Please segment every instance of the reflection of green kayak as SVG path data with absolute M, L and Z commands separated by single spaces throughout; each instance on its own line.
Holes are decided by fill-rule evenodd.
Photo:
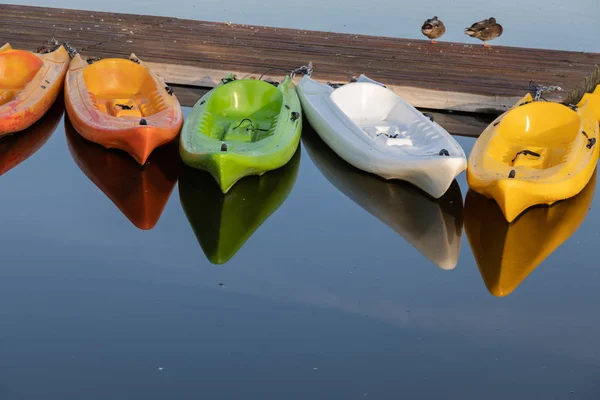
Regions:
M 223 193 L 227 193 L 238 180 L 248 175 L 261 175 L 267 171 L 279 168 L 288 162 L 298 147 L 302 124 L 300 104 L 293 82 L 287 76 L 277 87 L 262 80 L 245 79 L 237 80 L 230 74 L 223 82 L 202 97 L 194 107 L 183 126 L 180 142 L 180 151 L 183 161 L 189 166 L 208 171 L 219 184 Z
M 286 166 L 267 173 L 260 177 L 254 176 L 241 181 L 231 189 L 229 193 L 223 194 L 208 173 L 185 167 L 179 179 L 179 192 L 182 206 L 199 242 L 209 261 L 215 264 L 224 264 L 236 253 L 265 220 L 282 205 L 295 184 L 300 160 L 300 148 Z

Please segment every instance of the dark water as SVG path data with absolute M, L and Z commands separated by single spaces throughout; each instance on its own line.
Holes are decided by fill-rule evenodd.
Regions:
M 404 184 L 389 185 L 344 166 L 308 129 L 299 152 L 286 169 L 244 181 L 225 199 L 203 174 L 180 167 L 176 147 L 160 150 L 143 171 L 125 156 L 83 142 L 61 119 L 60 109 L 33 130 L 0 142 L 2 239 L 0 277 L 0 399 L 439 399 L 529 399 L 598 398 L 600 365 L 600 270 L 597 253 L 600 237 L 600 216 L 592 184 L 581 196 L 550 209 L 534 209 L 508 228 L 491 203 L 470 193 L 462 210 L 467 190 L 464 173 L 447 196 L 437 203 Z M 42 148 L 14 168 L 9 167 L 46 140 Z M 480 272 L 471 249 L 469 238 L 483 267 Z M 475 140 L 459 137 L 467 151 Z

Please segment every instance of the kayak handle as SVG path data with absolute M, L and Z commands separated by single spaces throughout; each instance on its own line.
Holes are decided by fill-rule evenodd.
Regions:
M 222 78 L 221 80 L 221 84 L 223 84 L 223 85 L 231 82 L 236 80 L 236 78 L 234 77 L 232 78 Z
M 250 127 L 246 127 L 246 130 L 250 129 L 255 130 L 266 132 L 269 130 L 265 129 L 261 129 L 257 127 L 254 127 L 252 120 L 248 118 L 245 118 L 241 120 L 238 125 L 231 129 L 234 130 L 238 128 L 242 125 L 242 123 L 246 121 L 250 123 L 249 124 Z
M 294 112 L 291 113 L 291 119 L 292 121 L 296 121 L 299 117 L 300 116 L 299 112 L 294 111 Z
M 589 149 L 590 149 L 594 146 L 596 142 L 596 138 L 589 138 L 588 140 L 588 144 L 585 146 Z
M 518 156 L 522 154 L 525 155 L 529 155 L 540 158 L 540 154 L 526 149 L 516 153 L 515 157 L 513 158 L 512 163 L 514 163 Z
M 588 134 L 584 131 L 582 131 L 582 133 L 588 140 L 588 144 L 587 142 L 586 148 L 591 149 L 596 143 L 596 138 L 589 138 Z

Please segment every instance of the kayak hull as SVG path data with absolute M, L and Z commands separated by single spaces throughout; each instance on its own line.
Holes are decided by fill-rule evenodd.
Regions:
M 209 172 L 218 184 L 223 193 L 227 193 L 235 183 L 246 176 L 261 175 L 268 171 L 282 167 L 292 158 L 298 146 L 302 127 L 300 103 L 292 82 L 288 77 L 277 87 L 261 80 L 235 80 L 230 77 L 198 100 L 184 124 L 180 141 L 180 153 L 183 161 L 189 166 Z
M 490 124 L 474 144 L 468 161 L 467 180 L 471 189 L 497 202 L 508 222 L 512 222 L 525 210 L 534 205 L 543 204 L 550 205 L 578 194 L 588 183 L 595 169 L 598 158 L 598 124 L 593 103 L 584 102 L 575 110 L 560 104 L 548 102 L 532 102 L 531 96 L 527 95 L 512 108 Z
M 463 150 L 450 134 L 391 91 L 365 78 L 335 89 L 304 76 L 297 87 L 303 109 L 311 125 L 327 145 L 344 160 L 355 167 L 388 180 L 397 179 L 406 181 L 418 187 L 434 198 L 439 198 L 447 191 L 453 181 L 466 167 L 466 158 Z
M 183 123 L 183 117 L 180 105 L 176 97 L 169 88 L 138 59 L 131 56 L 135 61 L 123 59 L 105 59 L 89 64 L 78 55 L 73 60 L 67 74 L 65 88 L 65 103 L 70 120 L 77 132 L 88 140 L 99 144 L 107 148 L 114 148 L 126 151 L 140 164 L 144 164 L 153 150 L 175 139 Z
M 60 46 L 48 53 L 40 54 L 22 50 L 13 49 L 9 44 L 5 44 L 0 50 L 0 136 L 24 130 L 32 125 L 42 117 L 51 107 L 63 87 L 65 76 L 70 60 L 70 56 L 64 47 Z

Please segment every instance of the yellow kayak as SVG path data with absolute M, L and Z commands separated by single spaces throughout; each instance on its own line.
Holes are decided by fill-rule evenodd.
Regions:
M 464 213 L 466 233 L 481 274 L 486 286 L 492 295 L 500 297 L 506 296 L 516 289 L 527 276 L 553 252 L 575 233 L 584 220 L 592 203 L 596 184 L 596 175 L 594 174 L 587 185 L 578 195 L 549 207 L 534 207 L 526 211 L 513 223 L 508 224 L 496 202 L 470 190 L 466 197 Z
M 536 101 L 528 94 L 510 109 L 490 124 L 475 143 L 468 160 L 467 181 L 471 189 L 489 198 L 494 198 L 499 205 L 507 221 L 511 222 L 526 209 L 537 204 L 552 204 L 557 201 L 569 198 L 577 194 L 585 187 L 593 173 L 598 160 L 599 134 L 598 121 L 600 117 L 600 87 L 593 92 L 585 95 L 576 107 L 572 108 L 558 103 Z

